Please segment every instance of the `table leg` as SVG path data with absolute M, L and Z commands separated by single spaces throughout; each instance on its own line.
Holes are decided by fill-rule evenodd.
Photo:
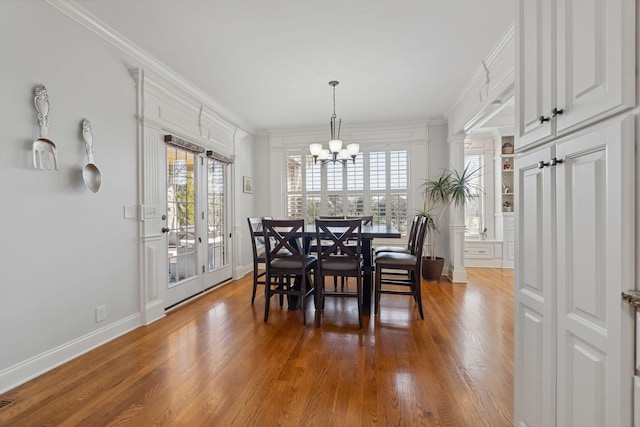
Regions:
M 373 277 L 372 243 L 373 238 L 362 238 L 362 252 L 364 263 L 363 288 L 363 315 L 370 315 L 371 309 Z

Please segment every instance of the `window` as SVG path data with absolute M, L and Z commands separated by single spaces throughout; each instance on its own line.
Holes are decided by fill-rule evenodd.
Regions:
M 314 164 L 313 157 L 309 154 L 290 153 L 287 157 L 287 215 L 292 218 L 303 218 L 310 224 L 320 215 L 341 216 L 373 215 L 373 223 L 393 225 L 405 235 L 407 231 L 408 201 L 408 151 L 405 149 L 397 150 L 373 150 L 358 154 L 354 163 L 350 161 L 344 166 L 340 163 L 329 162 L 322 167 L 320 163 Z
M 485 191 L 479 191 L 474 197 L 466 201 L 465 208 L 465 237 L 478 237 L 486 225 L 485 210 Z M 465 153 L 464 162 L 465 160 L 465 167 L 468 167 L 472 170 L 482 170 L 484 163 L 484 158 L 483 154 L 477 153 Z M 478 173 L 473 180 L 473 184 L 475 188 L 485 189 L 484 174 Z

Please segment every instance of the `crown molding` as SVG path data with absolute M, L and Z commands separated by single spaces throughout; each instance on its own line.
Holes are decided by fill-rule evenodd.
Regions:
M 157 77 L 167 84 L 173 86 L 173 89 L 194 100 L 212 109 L 216 114 L 236 127 L 242 128 L 242 132 L 254 133 L 255 129 L 243 120 L 193 85 L 187 80 L 149 54 L 137 45 L 120 34 L 72 0 L 44 0 L 47 4 L 68 16 L 72 19 L 99 36 L 139 62 L 142 67 L 150 69 Z
M 451 114 L 456 108 L 468 95 L 477 85 L 478 81 L 487 79 L 490 80 L 490 70 L 493 70 L 500 62 L 504 60 L 508 53 L 513 49 L 515 41 L 515 26 L 512 22 L 505 32 L 486 57 L 477 67 L 466 84 L 458 97 L 452 105 L 442 114 L 447 118 L 451 117 Z M 510 57 L 514 68 L 516 62 Z

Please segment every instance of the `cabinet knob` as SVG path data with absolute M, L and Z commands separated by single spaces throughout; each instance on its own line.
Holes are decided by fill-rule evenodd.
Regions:
M 163 228 L 161 229 L 162 233 L 166 233 L 170 231 L 170 228 L 165 227 L 161 227 Z
M 552 166 L 556 166 L 558 164 L 562 164 L 563 162 L 563 160 L 562 159 L 558 159 L 554 157 L 551 161 L 550 165 Z
M 542 169 L 547 166 L 550 166 L 550 163 L 542 161 L 539 161 L 538 164 L 538 169 Z
M 539 122 L 540 124 L 544 124 L 544 122 L 548 122 L 550 119 L 550 117 L 545 117 L 541 115 L 539 118 Z
M 565 112 L 563 111 L 565 110 L 561 109 L 554 108 L 552 111 L 552 117 L 558 117 L 556 116 L 561 115 Z

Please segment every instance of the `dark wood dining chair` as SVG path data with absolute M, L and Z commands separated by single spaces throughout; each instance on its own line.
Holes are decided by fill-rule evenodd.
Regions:
M 258 285 L 264 285 L 265 281 L 259 279 L 265 276 L 266 270 L 264 269 L 265 259 L 264 237 L 255 234 L 262 231 L 262 218 L 254 217 L 247 218 L 249 227 L 253 254 L 253 287 L 251 301 L 252 305 L 254 302 Z M 264 268 L 260 272 L 260 267 Z
M 375 262 L 375 300 L 374 313 L 378 315 L 381 294 L 411 295 L 417 303 L 421 319 L 424 319 L 421 291 L 421 262 L 424 240 L 427 228 L 426 223 L 427 218 L 421 216 L 418 221 L 417 226 L 417 233 L 411 253 L 389 252 L 383 252 L 376 255 Z M 402 274 L 402 278 L 396 275 L 389 277 L 386 273 L 389 271 Z
M 371 225 L 373 221 L 373 216 L 347 216 L 346 219 L 361 219 L 362 223 L 362 225 Z
M 356 298 L 358 311 L 359 329 L 363 329 L 362 312 L 362 301 L 363 297 L 362 282 L 363 262 L 361 254 L 362 240 L 362 222 L 359 218 L 348 220 L 316 220 L 316 242 L 324 242 L 316 245 L 318 262 L 316 269 L 316 326 L 320 328 L 325 297 L 351 297 Z M 356 277 L 356 291 L 345 290 L 342 288 L 338 291 L 336 287 L 332 290 L 326 288 L 324 283 L 327 276 L 332 277 Z
M 382 246 L 374 249 L 374 253 L 377 254 L 384 252 L 389 252 L 406 253 L 411 254 L 414 247 L 416 236 L 418 230 L 417 226 L 420 216 L 415 214 L 412 219 L 410 230 L 409 230 L 407 246 L 406 247 L 400 246 Z
M 268 321 L 271 296 L 280 295 L 280 307 L 282 307 L 284 294 L 289 297 L 289 304 L 298 304 L 303 313 L 303 322 L 306 326 L 306 313 L 305 302 L 307 297 L 315 293 L 315 287 L 310 274 L 315 268 L 317 260 L 315 256 L 307 253 L 304 232 L 304 220 L 283 220 L 263 219 L 262 224 L 265 237 L 265 262 L 266 266 L 265 285 L 265 309 L 264 322 Z

